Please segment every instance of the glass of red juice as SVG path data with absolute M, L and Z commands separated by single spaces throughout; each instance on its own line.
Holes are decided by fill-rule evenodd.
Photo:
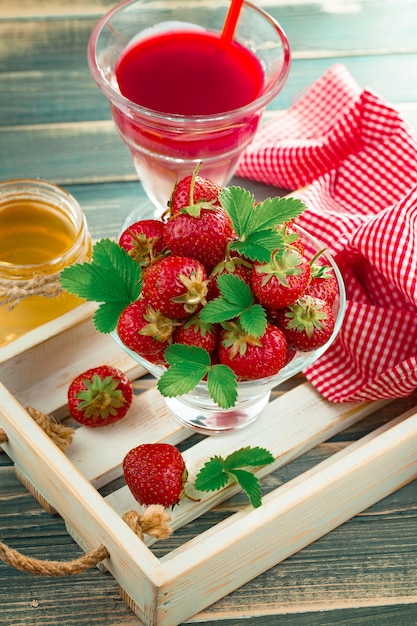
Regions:
M 273 17 L 249 2 L 243 3 L 232 41 L 222 38 L 222 29 L 230 4 L 229 0 L 178 2 L 174 0 L 127 0 L 116 6 L 101 19 L 91 34 L 88 49 L 88 60 L 91 73 L 100 89 L 109 99 L 113 118 L 120 136 L 130 149 L 137 172 L 145 190 L 159 214 L 164 211 L 175 184 L 181 178 L 192 173 L 198 163 L 202 163 L 199 174 L 222 185 L 227 184 L 235 171 L 240 156 L 255 134 L 266 106 L 282 88 L 289 73 L 290 53 L 287 37 Z

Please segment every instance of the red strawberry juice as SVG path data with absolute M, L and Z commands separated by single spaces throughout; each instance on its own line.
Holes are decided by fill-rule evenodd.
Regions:
M 264 90 L 264 71 L 258 58 L 250 51 L 236 42 L 225 45 L 219 34 L 188 25 L 177 30 L 169 29 L 142 35 L 127 46 L 116 63 L 115 73 L 120 92 L 130 101 L 140 106 L 127 109 L 113 107 L 113 116 L 123 138 L 130 148 L 137 171 L 149 196 L 158 188 L 158 197 L 152 199 L 165 207 L 175 182 L 191 172 L 199 161 L 203 161 L 202 174 L 223 186 L 233 174 L 240 154 L 252 138 L 258 126 L 262 112 L 257 106 L 249 112 L 233 112 L 254 102 Z M 201 116 L 216 116 L 215 120 L 202 120 Z M 231 112 L 226 119 L 220 114 Z
M 132 101 L 142 106 L 161 112 L 186 116 L 207 115 L 221 113 L 241 107 L 256 99 L 263 87 L 263 71 L 258 60 L 249 50 L 235 43 L 226 46 L 222 45 L 220 35 L 202 30 L 197 30 L 164 32 L 142 39 L 128 48 L 118 61 L 116 68 L 116 77 L 121 93 Z

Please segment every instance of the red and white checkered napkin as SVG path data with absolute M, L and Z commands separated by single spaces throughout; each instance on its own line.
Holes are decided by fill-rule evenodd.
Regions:
M 301 194 L 308 207 L 298 222 L 327 246 L 332 252 L 342 272 L 347 292 L 347 311 L 339 336 L 327 352 L 304 373 L 326 399 L 339 402 L 401 397 L 411 394 L 417 386 L 417 135 L 391 105 L 369 89 L 361 91 L 344 66 L 337 65 L 332 67 L 295 102 L 286 113 L 261 128 L 241 161 L 238 175 L 288 189 L 298 189 L 310 184 Z

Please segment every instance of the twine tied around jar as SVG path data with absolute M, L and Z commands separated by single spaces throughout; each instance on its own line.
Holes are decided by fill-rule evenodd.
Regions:
M 64 291 L 59 282 L 60 272 L 50 274 L 36 274 L 30 279 L 17 281 L 9 279 L 0 279 L 0 306 L 8 306 L 8 310 L 10 311 L 28 297 L 35 296 L 42 296 L 48 298 L 52 298 L 58 296 Z

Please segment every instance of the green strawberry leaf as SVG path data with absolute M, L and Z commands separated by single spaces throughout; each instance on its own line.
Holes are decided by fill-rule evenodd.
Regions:
M 256 337 L 262 337 L 265 332 L 267 325 L 267 318 L 265 310 L 261 304 L 255 304 L 247 310 L 242 312 L 239 317 L 240 322 L 243 329 L 248 333 Z
M 303 201 L 299 199 L 290 197 L 275 197 L 273 198 L 268 198 L 256 206 L 249 227 L 252 232 L 262 230 L 269 228 L 275 229 L 279 226 L 294 219 L 303 213 L 306 207 Z
M 171 344 L 165 349 L 164 354 L 166 360 L 169 364 L 173 364 L 182 361 L 193 363 L 197 366 L 201 365 L 207 368 L 210 364 L 210 357 L 207 351 L 201 347 L 185 345 L 186 344 Z
M 258 478 L 252 473 L 245 470 L 235 469 L 229 471 L 229 475 L 233 477 L 246 494 L 254 508 L 261 506 L 262 502 L 260 483 Z
M 225 467 L 229 469 L 253 466 L 252 467 L 268 465 L 273 462 L 274 458 L 270 451 L 264 448 L 257 446 L 256 447 L 246 446 L 235 451 L 227 456 L 224 462 Z
M 232 480 L 236 481 L 245 492 L 254 508 L 261 506 L 261 493 L 259 480 L 252 472 L 242 469 L 242 467 L 257 467 L 269 464 L 274 460 L 273 455 L 266 449 L 259 447 L 253 447 L 248 446 L 240 449 L 232 453 L 225 458 L 217 455 L 210 458 L 200 470 L 197 475 L 194 484 L 196 489 L 202 491 L 215 491 L 223 488 Z
M 248 221 L 248 234 L 265 230 L 275 230 L 278 224 L 282 223 L 278 216 L 278 205 L 280 201 L 280 198 L 268 198 L 254 207 L 252 212 Z
M 64 269 L 60 275 L 60 284 L 68 292 L 89 301 L 105 304 L 113 304 L 114 306 L 101 309 L 100 313 L 96 314 L 94 322 L 97 330 L 101 332 L 111 332 L 116 326 L 118 317 L 123 309 L 140 296 L 142 273 L 140 267 L 118 243 L 109 239 L 102 239 L 93 246 L 91 263 L 76 263 Z
M 277 250 L 280 250 L 284 248 L 284 238 L 282 233 L 274 230 L 266 230 L 258 230 L 251 233 L 248 236 L 245 243 L 249 243 L 252 245 L 256 245 L 266 249 L 271 253 Z
M 207 492 L 219 490 L 226 486 L 229 481 L 229 477 L 228 473 L 224 471 L 223 467 L 224 463 L 223 458 L 219 456 L 210 457 L 210 460 L 206 462 L 204 466 L 197 475 L 194 484 L 196 489 Z
M 262 245 L 250 240 L 246 241 L 235 241 L 230 245 L 230 249 L 234 251 L 238 252 L 238 254 L 249 259 L 253 261 L 258 261 L 261 263 L 266 263 L 270 261 L 271 254 L 270 250 Z
M 201 364 L 197 365 L 193 362 L 179 361 L 171 364 L 169 368 L 164 372 L 158 381 L 157 388 L 164 397 L 176 397 L 187 393 L 194 389 L 207 372 L 207 367 Z
M 248 191 L 239 187 L 230 186 L 223 189 L 219 196 L 220 203 L 228 214 L 239 239 L 243 241 L 247 240 L 248 236 L 256 232 L 268 230 L 276 231 L 277 227 L 296 218 L 304 211 L 306 207 L 303 201 L 297 198 L 287 197 L 283 198 L 279 197 L 268 198 L 261 202 L 255 205 L 254 196 Z
M 232 319 L 239 316 L 244 310 L 253 305 L 255 298 L 249 286 L 239 277 L 233 274 L 223 274 L 218 277 L 217 282 L 221 296 L 207 303 L 200 313 L 200 317 L 203 321 L 211 323 L 218 323 Z
M 231 246 L 231 250 L 236 250 L 242 255 L 254 261 L 268 262 L 272 251 L 283 249 L 284 241 L 282 233 L 278 232 L 280 226 L 296 218 L 305 210 L 305 205 L 300 199 L 273 197 L 255 205 L 254 196 L 248 191 L 239 187 L 225 187 L 219 195 L 220 202 L 230 218 L 237 235 L 237 239 Z
M 100 304 L 93 316 L 93 324 L 97 331 L 103 333 L 110 333 L 115 329 L 120 315 L 126 306 L 125 302 L 109 302 Z
M 236 304 L 244 308 L 252 305 L 254 301 L 254 296 L 252 291 L 248 284 L 238 276 L 233 274 L 221 274 L 217 280 L 217 285 L 222 296 L 232 304 Z
M 200 318 L 207 323 L 220 323 L 237 317 L 241 314 L 242 310 L 241 306 L 228 302 L 225 298 L 219 297 L 210 301 L 200 312 Z
M 165 349 L 164 356 L 170 367 L 164 372 L 158 381 L 157 388 L 164 397 L 174 397 L 188 393 L 207 375 L 207 388 L 210 396 L 216 404 L 222 408 L 231 408 L 235 404 L 237 397 L 237 380 L 233 371 L 226 365 L 217 364 L 212 366 L 209 353 L 204 349 L 200 347 L 181 344 L 171 344 Z
M 248 225 L 254 206 L 255 199 L 253 195 L 247 190 L 240 187 L 224 187 L 219 195 L 219 199 L 220 203 L 229 216 L 239 239 L 244 238 L 248 230 Z
M 239 277 L 233 274 L 223 274 L 218 277 L 218 284 L 221 296 L 207 303 L 200 313 L 200 317 L 203 321 L 213 323 L 221 323 L 239 317 L 243 329 L 250 334 L 259 337 L 263 335 L 266 329 L 267 322 L 264 308 L 259 304 L 255 304 L 254 294 L 247 283 Z
M 208 390 L 211 397 L 221 408 L 227 409 L 232 407 L 235 405 L 237 398 L 237 381 L 236 376 L 232 370 L 228 366 L 221 364 L 215 364 L 209 370 L 207 380 Z
M 235 241 L 231 244 L 230 249 L 235 250 L 241 255 L 254 261 L 265 263 L 269 262 L 272 252 L 279 251 L 284 249 L 284 239 L 282 234 L 276 231 L 268 230 L 254 232 L 248 235 L 246 241 Z

